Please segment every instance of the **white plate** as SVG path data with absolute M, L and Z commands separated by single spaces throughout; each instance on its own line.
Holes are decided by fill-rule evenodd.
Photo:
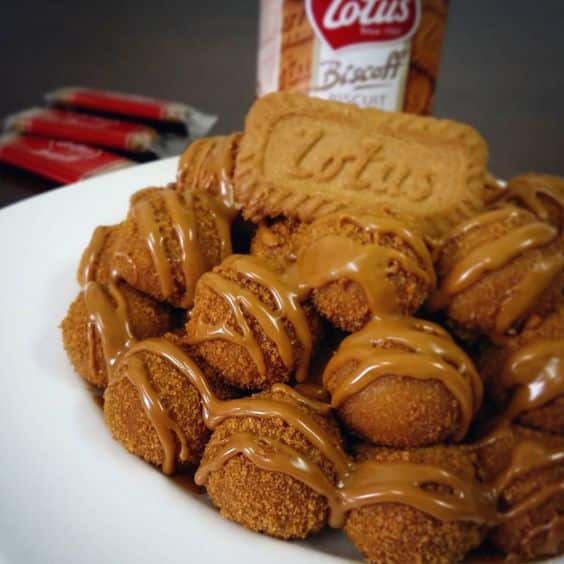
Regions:
M 354 550 L 339 532 L 328 532 L 307 543 L 287 543 L 252 533 L 221 518 L 203 497 L 188 492 L 136 457 L 128 454 L 111 436 L 102 419 L 102 414 L 79 377 L 72 370 L 63 352 L 58 325 L 79 289 L 75 279 L 76 264 L 95 226 L 120 221 L 126 213 L 129 195 L 142 187 L 165 184 L 175 178 L 176 159 L 167 159 L 68 186 L 0 210 L 0 562 L 56 564 L 125 563 L 148 564 L 244 561 L 249 563 L 278 562 L 341 562 L 357 557 Z
M 102 414 L 81 380 L 73 372 L 63 352 L 58 325 L 79 289 L 74 277 L 78 260 L 95 226 L 120 221 L 125 215 L 129 194 L 145 186 L 162 185 L 174 179 L 177 159 L 167 159 L 65 187 L 0 210 L 0 449 L 0 562 L 72 564 L 111 563 L 160 564 L 244 561 L 249 563 L 278 562 L 302 563 L 359 560 L 356 552 L 339 531 L 328 531 L 302 543 L 277 541 L 248 531 L 220 517 L 204 498 L 183 490 L 178 484 L 127 452 L 113 439 L 102 421 Z

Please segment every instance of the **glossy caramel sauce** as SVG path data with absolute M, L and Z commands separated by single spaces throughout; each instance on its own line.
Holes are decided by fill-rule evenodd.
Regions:
M 225 440 L 215 457 L 200 467 L 196 475 L 197 483 L 205 483 L 210 472 L 216 471 L 234 456 L 241 454 L 263 470 L 283 473 L 303 483 L 327 499 L 330 510 L 329 525 L 339 528 L 343 527 L 348 511 L 377 503 L 403 503 L 443 521 L 453 521 L 464 520 L 483 523 L 495 518 L 495 507 L 487 493 L 481 490 L 477 483 L 459 478 L 450 472 L 435 466 L 405 462 L 376 462 L 370 461 L 359 463 L 350 462 L 347 471 L 335 486 L 316 464 L 294 449 L 279 441 L 246 433 L 235 433 Z M 422 486 L 429 483 L 438 484 L 448 487 L 452 493 L 427 492 Z
M 105 288 L 94 280 L 86 283 L 83 291 L 85 303 L 88 314 L 87 335 L 90 367 L 93 372 L 97 370 L 95 355 L 95 336 L 99 335 L 106 364 L 106 369 L 109 380 L 115 364 L 122 353 L 134 342 L 135 338 L 129 321 L 126 301 L 117 284 L 111 283 Z
M 323 217 L 323 223 L 335 219 L 341 228 L 349 223 L 377 238 L 381 235 L 391 235 L 413 250 L 419 260 L 414 259 L 404 252 L 378 243 L 362 244 L 343 235 L 329 234 L 321 237 L 305 247 L 297 256 L 297 277 L 301 285 L 310 289 L 320 288 L 330 282 L 344 278 L 351 280 L 359 284 L 364 291 L 370 310 L 374 314 L 399 313 L 397 291 L 389 275 L 390 267 L 395 264 L 405 271 L 412 274 L 431 288 L 435 284 L 434 271 L 430 254 L 423 241 L 401 223 L 393 218 L 384 216 L 354 215 L 340 213 L 333 216 Z
M 523 175 L 510 179 L 506 189 L 500 192 L 497 198 L 494 197 L 493 204 L 497 206 L 512 204 L 527 209 L 543 221 L 547 222 L 551 221 L 548 205 L 554 206 L 559 210 L 560 214 L 564 214 L 564 178 L 548 175 L 536 174 L 532 173 Z M 564 225 L 556 225 L 561 229 Z
M 94 271 L 104 248 L 105 242 L 109 232 L 113 228 L 109 226 L 97 226 L 94 231 L 90 241 L 82 255 L 77 274 L 78 283 L 83 287 L 88 282 L 94 280 Z
M 240 284 L 226 278 L 217 272 L 206 273 L 200 280 L 200 284 L 214 292 L 227 303 L 235 321 L 235 329 L 230 326 L 227 318 L 216 326 L 210 326 L 199 316 L 187 341 L 191 344 L 197 344 L 207 340 L 222 339 L 244 348 L 263 377 L 266 373 L 266 366 L 263 351 L 247 320 L 247 316 L 253 317 L 258 323 L 268 339 L 274 343 L 282 361 L 287 369 L 295 368 L 297 381 L 302 381 L 306 378 L 312 352 L 312 337 L 307 318 L 300 302 L 300 296 L 275 273 L 269 269 L 257 258 L 245 255 L 231 255 L 222 264 L 223 269 L 232 271 L 258 284 L 269 292 L 276 306 L 272 309 L 260 299 L 258 295 Z M 292 325 L 301 350 L 300 358 L 296 358 L 295 345 L 292 341 L 285 325 L 286 321 Z
M 216 327 L 200 326 L 192 342 L 221 337 L 244 347 L 260 370 L 265 370 L 264 356 L 244 316 L 252 315 L 275 344 L 286 367 L 295 366 L 298 382 L 306 378 L 312 349 L 311 336 L 301 302 L 311 289 L 345 275 L 359 282 L 366 292 L 371 309 L 379 314 L 360 331 L 346 339 L 328 365 L 324 377 L 351 360 L 357 363 L 352 375 L 339 383 L 332 396 L 332 406 L 316 398 L 316 389 L 307 395 L 280 383 L 272 388 L 292 400 L 252 397 L 230 400 L 217 399 L 202 370 L 183 349 L 164 338 L 136 342 L 128 321 L 126 305 L 117 283 L 105 288 L 90 279 L 106 233 L 102 229 L 95 234 L 78 271 L 89 313 L 88 338 L 93 352 L 93 335 L 98 332 L 109 374 L 127 378 L 137 390 L 144 411 L 159 437 L 164 453 L 163 472 L 174 473 L 176 462 L 190 459 L 185 433 L 166 410 L 153 386 L 141 353 L 157 355 L 171 363 L 200 394 L 204 422 L 211 430 L 229 417 L 279 418 L 299 431 L 332 464 L 337 478 L 332 482 L 316 463 L 279 440 L 238 432 L 224 440 L 212 458 L 199 468 L 194 481 L 204 485 L 210 472 L 216 471 L 235 456 L 242 455 L 262 469 L 291 476 L 327 499 L 332 527 L 343 527 L 348 511 L 377 503 L 403 503 L 442 521 L 464 521 L 496 526 L 531 510 L 564 489 L 564 483 L 549 484 L 504 511 L 499 509 L 499 498 L 509 483 L 534 469 L 564 462 L 564 449 L 550 449 L 533 440 L 518 440 L 506 469 L 488 484 L 465 479 L 437 466 L 407 462 L 353 462 L 337 439 L 305 409 L 323 416 L 382 375 L 391 373 L 441 381 L 459 402 L 462 422 L 455 438 L 461 440 L 482 400 L 482 384 L 471 362 L 441 327 L 423 320 L 389 316 L 390 287 L 382 273 L 391 260 L 433 285 L 434 280 L 427 253 L 403 231 L 393 232 L 418 251 L 426 267 L 394 249 L 363 249 L 340 237 L 330 236 L 313 243 L 297 260 L 298 279 L 281 279 L 250 256 L 230 256 L 223 266 L 268 289 L 277 307 L 272 311 L 252 292 L 216 272 L 204 274 L 199 280 L 226 300 L 237 323 L 237 331 L 224 324 Z M 551 400 L 562 392 L 563 342 L 542 340 L 523 347 L 508 360 L 502 376 L 505 386 L 516 389 L 506 415 L 512 417 Z M 504 236 L 490 250 L 478 249 L 469 255 L 449 274 L 440 292 L 449 298 L 526 249 L 544 245 L 555 237 L 554 229 L 537 223 L 514 230 L 511 242 Z M 182 249 L 182 268 L 188 290 L 182 300 L 193 301 L 193 283 L 207 266 L 198 251 L 193 210 L 178 193 L 164 189 L 163 198 Z M 165 295 L 173 292 L 173 279 L 166 251 L 153 211 L 146 201 L 135 203 L 134 216 L 150 250 Z M 562 265 L 549 261 L 538 267 L 516 292 L 518 305 L 507 306 L 499 327 L 509 325 Z M 564 538 L 561 517 L 531 530 L 522 542 L 543 534 L 543 554 L 555 554 Z M 300 361 L 283 322 L 291 323 L 301 350 Z M 384 220 L 380 223 L 362 223 L 363 228 L 390 231 L 390 225 Z M 388 340 L 410 350 L 386 350 L 378 346 Z M 460 232 L 476 227 L 476 217 L 460 228 Z M 512 209 L 490 212 L 498 214 L 516 213 Z M 430 484 L 443 487 L 437 491 L 424 487 Z
M 180 265 L 183 277 L 183 293 L 179 301 L 180 306 L 187 308 L 192 307 L 196 282 L 202 274 L 212 267 L 203 253 L 198 238 L 198 227 L 194 200 L 196 196 L 188 192 L 182 194 L 171 188 L 155 191 L 162 200 L 181 250 Z M 159 280 L 161 292 L 165 300 L 170 299 L 175 290 L 175 282 L 173 274 L 173 265 L 152 204 L 148 199 L 140 199 L 132 204 L 132 213 L 140 236 L 145 242 L 150 253 Z M 198 194 L 198 198 L 205 201 L 214 221 L 221 250 L 221 258 L 225 258 L 231 251 L 230 220 L 214 202 L 206 194 Z
M 511 354 L 505 363 L 500 376 L 501 382 L 505 389 L 510 390 L 510 399 L 503 415 L 512 421 L 524 413 L 543 406 L 549 403 L 564 394 L 564 339 L 542 339 L 534 340 L 522 346 Z
M 350 365 L 354 367 L 346 377 L 337 381 L 332 392 L 332 406 L 337 409 L 350 398 L 384 375 L 394 374 L 412 378 L 439 381 L 457 399 L 460 410 L 460 426 L 454 437 L 458 441 L 464 437 L 475 413 L 481 404 L 483 389 L 481 380 L 470 359 L 454 342 L 447 332 L 437 325 L 427 321 L 409 317 L 383 316 L 374 318 L 361 330 L 349 336 L 343 341 L 325 369 L 323 379 L 326 385 L 332 374 L 345 365 Z M 387 344 L 396 345 L 403 348 L 390 349 L 383 347 Z
M 556 228 L 540 221 L 533 221 L 512 229 L 497 239 L 488 241 L 472 250 L 458 261 L 444 277 L 437 291 L 429 302 L 430 308 L 435 310 L 447 307 L 453 298 L 469 288 L 491 272 L 502 268 L 528 250 L 544 247 L 554 241 L 559 234 Z M 545 257 L 524 277 L 500 303 L 496 321 L 496 333 L 503 334 L 532 307 L 538 298 L 551 284 L 564 267 L 564 258 L 556 253 L 551 256 Z M 529 213 L 511 206 L 484 213 L 465 222 L 455 229 L 449 236 L 450 241 L 460 237 L 475 229 L 479 229 L 495 222 L 511 221 Z
M 151 397 L 141 363 L 131 368 L 131 363 L 141 352 L 159 355 L 173 364 L 201 394 L 202 414 L 207 426 L 212 429 L 229 417 L 278 417 L 301 432 L 331 463 L 336 473 L 336 481 L 330 480 L 320 467 L 301 453 L 278 440 L 245 433 L 236 433 L 224 440 L 211 458 L 197 470 L 195 480 L 198 485 L 204 485 L 209 473 L 218 470 L 234 456 L 242 455 L 264 470 L 282 473 L 300 481 L 327 499 L 330 510 L 330 524 L 335 527 L 342 527 L 349 510 L 377 503 L 403 503 L 443 521 L 466 521 L 493 526 L 499 525 L 539 506 L 551 496 L 563 489 L 564 484 L 551 484 L 533 493 L 506 510 L 499 510 L 498 500 L 509 483 L 532 470 L 564 461 L 564 449 L 550 449 L 537 441 L 526 439 L 518 441 L 506 469 L 490 482 L 484 483 L 461 478 L 439 466 L 407 462 L 355 462 L 349 458 L 336 438 L 299 406 L 305 405 L 318 414 L 325 414 L 330 406 L 300 395 L 297 391 L 282 384 L 277 385 L 274 391 L 288 395 L 292 402 L 279 399 L 254 397 L 231 400 L 221 400 L 215 397 L 204 375 L 197 365 L 182 349 L 165 339 L 151 339 L 132 345 L 120 361 L 128 363 L 129 370 L 124 373 L 138 389 L 141 397 Z M 166 458 L 163 471 L 173 472 L 178 446 L 186 443 L 180 432 L 162 413 L 162 405 L 157 401 L 143 401 L 148 415 L 162 442 Z M 553 546 L 561 528 L 559 520 L 544 527 Z M 482 441 L 482 445 L 494 442 L 498 437 L 494 434 Z M 443 486 L 438 492 L 426 488 L 428 484 Z
M 239 213 L 235 203 L 232 178 L 235 166 L 237 147 L 241 137 L 240 132 L 227 136 L 221 136 L 195 141 L 182 156 L 179 164 L 178 175 L 179 185 L 182 190 L 195 190 L 207 192 L 213 196 L 215 201 L 220 205 L 222 214 L 232 219 Z M 195 159 L 194 155 L 199 155 Z

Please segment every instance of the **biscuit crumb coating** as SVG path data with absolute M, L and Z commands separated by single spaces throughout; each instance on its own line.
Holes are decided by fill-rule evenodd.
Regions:
M 485 381 L 488 394 L 499 410 L 503 411 L 514 390 L 507 390 L 501 381 L 502 374 L 510 355 L 530 343 L 539 342 L 543 340 L 561 340 L 564 348 L 564 301 L 557 310 L 548 316 L 532 316 L 518 335 L 504 340 L 502 344 L 497 345 L 492 344 L 483 351 L 478 359 L 481 374 Z M 564 396 L 560 395 L 545 404 L 518 415 L 516 422 L 530 428 L 555 434 L 564 435 Z
M 542 534 L 537 537 L 531 537 L 530 533 L 540 526 L 541 527 L 564 513 L 564 492 L 558 491 L 539 505 L 514 517 L 492 530 L 489 535 L 490 540 L 495 547 L 504 552 L 525 561 L 545 556 L 538 551 L 546 537 Z M 478 449 L 475 454 L 477 458 L 476 467 L 483 482 L 493 480 L 505 470 L 511 459 L 511 452 L 519 440 L 532 440 L 550 448 L 556 449 L 564 447 L 564 436 L 541 432 L 518 425 L 512 425 L 505 428 L 499 439 L 492 444 Z M 513 507 L 530 495 L 542 489 L 564 481 L 564 463 L 560 461 L 549 466 L 535 468 L 511 481 L 501 493 L 500 506 L 507 510 Z
M 100 337 L 95 331 L 92 340 L 94 350 L 90 351 L 90 342 L 88 336 L 89 315 L 82 291 L 70 305 L 67 313 L 61 324 L 61 328 L 64 348 L 75 370 L 84 380 L 98 388 L 104 389 L 108 381 L 107 369 Z M 172 322 L 171 311 L 168 305 L 159 303 L 149 296 L 138 291 L 122 282 L 119 286 L 120 291 L 126 301 L 130 325 L 137 339 L 145 339 L 151 337 L 157 337 L 172 329 Z
M 117 273 L 132 286 L 160 301 L 166 301 L 174 306 L 181 306 L 187 283 L 184 277 L 182 266 L 183 251 L 173 222 L 161 196 L 164 188 L 147 188 L 132 194 L 130 210 L 121 228 L 119 237 L 115 244 L 116 251 L 113 258 L 112 264 Z M 149 205 L 158 229 L 172 280 L 172 295 L 164 296 L 160 277 L 155 265 L 148 242 L 141 235 L 133 207 L 140 201 Z M 198 247 L 210 267 L 221 262 L 221 243 L 211 211 L 206 205 L 202 195 L 194 194 L 192 202 L 194 213 Z
M 453 296 L 447 309 L 448 323 L 457 334 L 467 340 L 474 340 L 481 335 L 496 337 L 496 324 L 501 305 L 507 297 L 511 296 L 517 286 L 534 267 L 545 259 L 560 256 L 564 253 L 564 236 L 559 235 L 552 242 L 540 247 L 527 249 L 501 267 L 488 271 L 478 280 L 467 288 Z M 454 237 L 448 237 L 438 255 L 438 259 L 435 265 L 439 279 L 443 278 L 452 270 L 455 265 L 477 248 L 486 246 L 513 231 L 536 221 L 533 215 L 523 210 L 523 213 L 503 221 L 494 221 L 477 227 Z M 527 318 L 537 315 L 544 316 L 556 310 L 561 303 L 564 292 L 564 268 L 533 305 L 516 323 L 526 323 Z
M 293 264 L 301 251 L 322 238 L 331 235 L 341 236 L 363 245 L 380 245 L 384 249 L 393 249 L 400 252 L 417 263 L 420 268 L 425 268 L 424 260 L 407 244 L 397 236 L 391 233 L 374 234 L 350 222 L 341 223 L 330 216 L 308 225 L 292 219 L 282 219 L 260 225 L 251 247 L 251 253 L 268 261 L 281 271 Z M 371 310 L 364 290 L 358 282 L 345 278 L 340 278 L 333 281 L 329 281 L 319 288 L 313 289 L 312 296 L 313 303 L 318 312 L 337 328 L 349 332 L 360 330 L 374 314 Z M 425 300 L 431 288 L 428 283 L 406 268 L 398 261 L 393 260 L 387 265 L 386 278 L 393 288 L 398 312 L 405 315 L 411 314 L 418 310 Z
M 461 561 L 467 552 L 481 544 L 485 532 L 482 527 L 470 522 L 442 522 L 412 507 L 398 503 L 376 504 L 353 510 L 349 513 L 344 530 L 349 538 L 368 562 L 375 563 L 403 564 L 407 562 L 415 562 L 429 564 L 448 564 Z M 475 479 L 472 457 L 459 447 L 436 446 L 428 448 L 403 451 L 362 445 L 358 448 L 357 459 L 361 461 L 370 460 L 385 462 L 399 461 L 429 464 L 439 466 L 469 480 Z
M 189 457 L 186 461 L 177 460 L 177 464 L 198 464 L 210 434 L 204 422 L 200 394 L 182 373 L 163 357 L 149 352 L 138 353 L 146 367 L 150 384 L 157 393 L 168 415 L 182 430 L 187 442 Z M 158 435 L 143 407 L 139 392 L 127 377 L 128 363 L 124 363 L 118 367 L 115 377 L 106 390 L 104 396 L 104 419 L 114 438 L 120 442 L 129 452 L 142 458 L 155 466 L 162 467 L 165 459 L 163 447 Z M 200 365 L 218 397 L 225 399 L 233 396 L 234 392 L 219 381 L 213 371 L 198 359 Z M 182 338 L 169 334 L 165 338 L 182 347 Z M 180 446 L 177 440 L 177 456 L 180 450 Z
M 290 367 L 285 366 L 275 342 L 268 338 L 260 324 L 249 312 L 245 311 L 245 318 L 262 352 L 266 367 L 265 373 L 261 374 L 258 368 L 245 348 L 237 344 L 222 338 L 205 340 L 195 345 L 198 351 L 212 367 L 220 373 L 228 384 L 242 389 L 254 391 L 268 389 L 273 383 L 289 383 L 303 353 L 294 328 L 290 320 L 284 320 L 284 328 L 290 338 L 294 351 L 294 361 Z M 199 319 L 212 327 L 226 323 L 231 329 L 238 331 L 235 316 L 224 298 L 200 282 L 196 288 L 195 303 L 186 327 L 188 337 L 193 336 Z M 262 285 L 220 265 L 213 270 L 227 279 L 235 282 L 255 295 L 272 311 L 276 310 L 277 306 L 270 291 Z M 302 305 L 311 332 L 314 349 L 320 338 L 322 331 L 320 320 L 310 304 Z
M 236 455 L 216 471 L 211 472 L 205 485 L 210 498 L 223 516 L 252 530 L 283 539 L 304 538 L 326 526 L 328 515 L 328 501 L 304 484 L 285 474 L 260 469 L 242 455 Z M 227 419 L 216 428 L 206 448 L 202 464 L 213 457 L 222 441 L 235 433 L 248 432 L 256 436 L 276 439 L 293 448 L 318 465 L 326 476 L 334 483 L 336 475 L 331 463 L 297 430 L 277 417 L 242 417 Z M 298 408 L 307 413 L 340 441 L 340 436 L 337 426 L 329 419 L 315 413 L 305 406 L 298 404 Z M 272 399 L 292 403 L 296 402 L 281 391 L 257 393 L 257 398 Z

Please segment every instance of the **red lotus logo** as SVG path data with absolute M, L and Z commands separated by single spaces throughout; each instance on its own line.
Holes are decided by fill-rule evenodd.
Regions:
M 103 154 L 101 150 L 67 141 L 59 141 L 51 140 L 46 147 L 33 148 L 33 153 L 44 156 L 50 159 L 65 162 L 73 162 L 81 160 L 90 160 L 98 158 Z
M 388 43 L 406 39 L 412 35 L 418 27 L 420 16 L 420 0 L 306 0 L 306 7 L 310 23 L 320 37 L 334 49 L 340 48 L 359 43 Z

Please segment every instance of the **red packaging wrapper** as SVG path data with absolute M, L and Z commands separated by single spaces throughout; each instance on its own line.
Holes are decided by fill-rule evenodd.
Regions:
M 71 142 L 38 137 L 22 136 L 15 134 L 8 134 L 0 138 L 0 162 L 4 162 L 65 184 L 71 183 L 86 178 L 132 165 L 132 161 L 97 148 Z
M 216 116 L 203 113 L 193 107 L 177 102 L 165 101 L 142 96 L 118 92 L 77 87 L 68 87 L 57 90 L 46 95 L 47 101 L 52 104 L 71 106 L 148 120 L 181 123 L 185 123 L 192 138 L 206 135 L 217 120 Z
M 44 108 L 33 108 L 8 117 L 5 122 L 5 129 L 16 132 L 37 135 L 57 139 L 61 139 L 134 152 L 146 152 L 153 149 L 159 138 L 157 132 L 146 126 L 131 123 L 92 116 L 58 109 Z

